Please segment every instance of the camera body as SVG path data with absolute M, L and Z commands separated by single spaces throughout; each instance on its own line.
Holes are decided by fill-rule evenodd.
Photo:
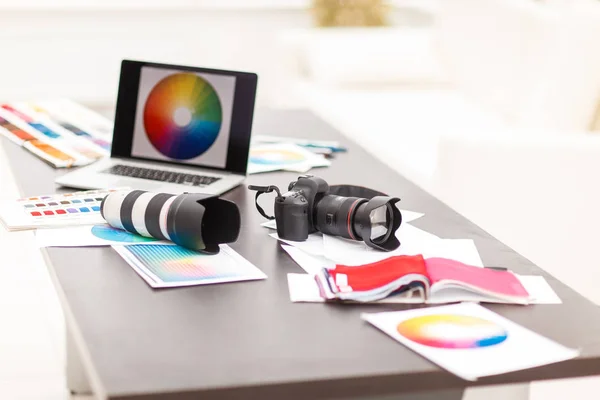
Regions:
M 317 231 L 312 214 L 315 203 L 319 201 L 329 190 L 329 186 L 326 181 L 318 177 L 300 176 L 297 181 L 290 183 L 287 192 L 275 199 L 274 210 L 275 218 L 277 225 L 278 236 L 283 239 L 295 241 L 303 241 L 307 239 L 309 234 Z
M 274 210 L 278 236 L 283 239 L 294 241 L 305 241 L 310 234 L 318 231 L 327 234 L 339 236 L 354 240 L 362 240 L 369 246 L 379 250 L 388 251 L 394 250 L 400 246 L 400 241 L 396 238 L 395 233 L 402 220 L 401 213 L 395 205 L 400 199 L 395 197 L 381 196 L 376 196 L 370 199 L 334 195 L 329 193 L 329 186 L 326 181 L 318 177 L 304 175 L 289 184 L 288 191 L 275 199 Z

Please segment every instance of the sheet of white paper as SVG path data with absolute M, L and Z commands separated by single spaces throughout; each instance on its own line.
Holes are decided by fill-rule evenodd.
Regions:
M 473 240 L 469 239 L 442 239 L 430 233 L 408 224 L 402 224 L 396 233 L 402 245 L 396 250 L 389 252 L 379 251 L 368 246 L 363 242 L 350 240 L 339 237 L 323 235 L 324 255 L 339 264 L 350 265 L 361 265 L 376 262 L 397 255 L 413 255 L 422 254 L 425 258 L 438 257 L 452 259 L 470 265 L 482 267 L 483 264 Z
M 406 210 L 400 209 L 400 211 L 402 215 L 402 223 L 407 223 L 418 219 L 424 216 L 425 214 L 417 212 Z
M 306 274 L 302 274 L 288 273 L 287 275 L 290 300 L 293 302 L 324 302 L 324 299 L 319 294 L 319 290 L 313 276 Z
M 412 211 L 404 210 L 400 210 L 402 214 L 402 219 L 403 223 L 407 223 L 415 220 L 424 216 L 424 215 L 425 214 Z M 260 224 L 263 227 L 265 227 L 269 229 L 273 229 L 273 230 L 277 229 L 276 224 L 276 220 L 270 220 Z
M 312 255 L 303 251 L 296 247 L 288 245 L 282 245 L 281 247 L 285 250 L 296 263 L 308 274 L 313 275 L 317 273 L 323 268 L 328 268 L 334 266 L 333 262 L 329 260 L 322 256 Z
M 99 246 L 121 245 L 134 244 L 171 244 L 173 242 L 163 241 L 134 234 L 119 229 L 113 228 L 106 224 L 100 225 L 93 225 L 60 228 L 44 229 L 38 229 L 35 234 L 36 242 L 39 247 L 76 247 Z
M 452 259 L 468 265 L 480 267 L 484 266 L 477 249 L 476 245 L 472 239 L 440 239 L 434 246 L 424 249 L 423 254 L 424 258 L 435 258 L 433 257 Z
M 362 314 L 361 318 L 367 321 L 399 342 L 443 368 L 464 379 L 473 381 L 480 377 L 495 375 L 554 363 L 577 357 L 580 352 L 565 347 L 494 313 L 472 302 L 452 305 L 426 308 L 395 312 Z
M 267 227 L 266 228 L 275 230 L 277 229 L 276 224 L 276 220 L 272 219 L 274 220 L 265 221 L 267 222 L 261 223 L 262 228 L 263 227 Z
M 524 287 L 533 299 L 531 303 L 534 304 L 562 304 L 562 301 L 545 279 L 541 276 L 532 276 L 516 275 Z
M 282 242 L 295 247 L 303 251 L 312 255 L 320 256 L 324 256 L 323 235 L 319 233 L 314 233 L 309 235 L 306 241 L 301 242 L 285 240 L 278 237 L 277 233 L 271 233 L 270 236 Z
M 324 299 L 320 296 L 318 286 L 313 276 L 308 274 L 300 274 L 288 273 L 288 285 L 291 302 L 324 302 Z M 414 296 L 408 293 L 394 296 L 375 302 L 369 304 L 418 304 L 423 302 L 422 297 L 416 296 L 423 293 L 420 291 L 415 291 L 416 295 Z M 347 302 L 349 304 L 355 304 L 357 303 Z
M 440 239 L 436 236 L 415 227 L 409 224 L 402 224 L 398 230 L 396 235 L 399 239 L 401 243 L 399 248 L 390 252 L 386 252 L 371 248 L 361 241 L 355 241 L 335 236 L 323 235 L 324 256 L 334 261 L 339 264 L 348 265 L 362 265 L 375 262 L 397 255 L 408 255 L 421 254 L 425 249 L 433 247 L 430 243 L 437 243 Z
M 142 246 L 136 245 L 122 245 L 112 246 L 115 251 L 153 288 L 190 286 L 242 281 L 267 279 L 267 277 L 263 272 L 227 245 L 220 245 L 220 253 L 210 255 L 197 252 L 172 244 L 156 246 L 151 244 Z

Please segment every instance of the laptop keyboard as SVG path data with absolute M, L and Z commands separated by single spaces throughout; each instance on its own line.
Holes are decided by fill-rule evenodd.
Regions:
M 205 186 L 213 183 L 219 180 L 221 178 L 199 175 L 182 173 L 146 168 L 136 167 L 125 165 L 121 165 L 117 164 L 102 172 L 110 174 L 129 177 L 159 181 L 170 183 L 187 185 L 192 186 Z

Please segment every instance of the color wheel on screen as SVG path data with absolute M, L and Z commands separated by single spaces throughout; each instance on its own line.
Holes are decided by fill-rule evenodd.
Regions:
M 220 100 L 213 86 L 200 76 L 190 73 L 176 73 L 165 78 L 158 82 L 151 91 L 144 106 L 143 123 L 149 141 L 160 153 L 172 159 L 185 160 L 199 156 L 207 151 L 214 143 L 218 137 L 222 122 L 222 108 Z
M 504 342 L 508 336 L 507 330 L 497 324 L 481 318 L 454 314 L 435 314 L 411 318 L 402 322 L 397 325 L 397 332 L 407 339 L 419 344 L 431 347 L 449 349 L 458 349 L 479 348 L 493 346 Z
M 263 150 L 253 150 L 250 155 L 250 161 L 253 163 L 265 165 L 270 165 L 293 164 L 302 162 L 306 160 L 306 157 L 302 154 L 295 152 L 286 150 L 278 149 L 265 149 Z
M 156 239 L 145 237 L 139 235 L 133 234 L 124 230 L 114 228 L 106 226 L 96 225 L 91 228 L 91 233 L 98 238 L 109 241 L 118 242 L 131 243 L 135 243 L 156 241 Z

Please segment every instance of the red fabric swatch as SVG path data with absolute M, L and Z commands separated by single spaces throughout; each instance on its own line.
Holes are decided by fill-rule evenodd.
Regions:
M 428 276 L 432 285 L 438 282 L 448 280 L 456 281 L 479 288 L 479 289 L 503 295 L 529 297 L 528 293 L 519 280 L 511 271 L 500 271 L 472 266 L 454 260 L 441 258 L 427 258 L 425 262 Z
M 339 286 L 349 286 L 355 291 L 366 291 L 375 289 L 388 284 L 404 276 L 411 274 L 417 274 L 427 277 L 427 271 L 425 261 L 421 255 L 413 256 L 395 256 L 373 263 L 357 266 L 336 265 L 336 267 L 328 270 L 329 274 Z M 347 285 L 340 285 L 339 282 L 347 282 Z M 346 275 L 346 277 L 337 278 L 341 274 Z

